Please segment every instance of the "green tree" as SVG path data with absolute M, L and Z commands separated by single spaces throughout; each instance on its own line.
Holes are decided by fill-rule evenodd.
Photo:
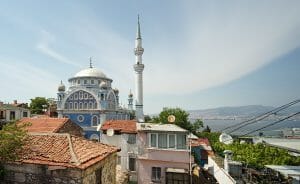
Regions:
M 189 113 L 184 110 L 180 108 L 169 108 L 165 107 L 160 113 L 157 117 L 153 117 L 152 120 L 152 122 L 157 123 L 161 123 L 166 124 L 171 122 L 168 122 L 168 118 L 170 115 L 174 115 L 175 116 L 175 120 L 174 124 L 192 132 L 195 133 L 199 128 L 203 127 L 203 123 L 200 119 L 198 120 L 193 124 L 188 120 Z
M 5 172 L 3 165 L 3 163 L 7 162 L 8 161 L 13 161 L 17 159 L 18 159 L 18 153 L 21 149 L 23 145 L 26 134 L 27 131 L 23 128 L 29 125 L 29 123 L 21 124 L 23 125 L 17 125 L 14 121 L 3 126 L 2 130 L 0 130 L 0 179 L 4 176 Z
M 48 100 L 44 97 L 36 97 L 33 99 L 31 99 L 30 108 L 32 114 L 42 114 L 44 113 L 44 109 L 45 111 L 49 105 L 49 104 Z

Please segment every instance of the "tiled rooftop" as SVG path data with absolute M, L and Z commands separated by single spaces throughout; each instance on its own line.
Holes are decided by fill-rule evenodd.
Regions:
M 44 118 L 23 118 L 17 122 L 20 123 L 30 123 L 31 125 L 25 128 L 29 131 L 27 132 L 42 132 L 57 133 L 60 128 L 66 123 L 70 120 L 67 118 L 53 118 L 45 117 L 47 118 L 42 117 Z
M 84 139 L 84 138 L 73 136 L 69 134 L 63 133 L 29 133 L 25 141 L 25 144 L 19 156 L 19 161 L 25 163 L 43 164 L 48 165 L 57 166 L 74 167 L 84 169 L 100 161 L 111 154 L 115 152 L 119 151 L 116 147 Z
M 135 120 L 110 120 L 108 121 L 107 121 L 102 125 L 101 130 L 105 131 L 109 129 L 113 129 L 115 131 L 120 131 L 120 133 L 137 133 L 137 121 Z

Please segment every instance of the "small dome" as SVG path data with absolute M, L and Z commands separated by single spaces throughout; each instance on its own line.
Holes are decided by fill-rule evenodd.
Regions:
M 106 82 L 102 81 L 100 84 L 100 88 L 107 88 L 108 86 Z
M 116 87 L 114 90 L 113 90 L 116 95 L 118 95 L 119 91 Z
M 60 84 L 58 87 L 58 91 L 60 92 L 64 92 L 65 90 L 65 86 L 62 82 L 62 80 Z
M 84 69 L 75 74 L 74 78 L 75 77 L 95 77 L 106 78 L 106 76 L 103 72 L 96 68 L 86 68 L 88 69 Z
M 132 91 L 131 93 L 131 89 L 130 92 L 128 96 L 130 98 L 134 97 L 133 96 Z

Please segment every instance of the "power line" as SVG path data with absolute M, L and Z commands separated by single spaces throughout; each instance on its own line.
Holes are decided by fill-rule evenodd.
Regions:
M 300 112 L 296 112 L 298 113 L 295 113 L 291 115 L 281 119 L 275 122 L 269 124 L 265 126 L 255 130 L 249 132 L 240 136 L 240 137 L 245 136 L 251 134 L 255 132 L 263 129 L 274 125 L 279 123 L 283 121 L 299 114 L 300 114 Z
M 224 131 L 228 129 L 230 129 L 236 127 L 235 129 L 232 130 L 228 133 L 231 133 L 246 126 L 250 124 L 253 124 L 264 119 L 273 114 L 275 114 L 280 111 L 285 109 L 295 104 L 300 102 L 300 99 L 296 100 L 295 100 L 289 103 L 276 108 L 272 110 L 255 117 L 251 119 L 238 123 L 234 125 L 229 126 L 222 130 Z M 237 127 L 235 126 L 239 126 Z

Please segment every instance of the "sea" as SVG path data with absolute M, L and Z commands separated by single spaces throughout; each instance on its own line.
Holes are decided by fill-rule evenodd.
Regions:
M 282 135 L 282 130 L 285 129 L 296 128 L 300 128 L 300 120 L 286 120 L 271 126 L 263 129 L 250 134 L 248 135 L 259 135 L 260 132 L 262 132 L 264 136 L 272 136 L 276 137 Z M 207 124 L 210 127 L 211 131 L 216 131 L 229 133 L 231 129 L 226 130 L 224 131 L 225 128 L 242 122 L 246 120 L 240 120 L 228 119 L 224 120 L 216 119 L 205 119 L 203 120 L 205 128 Z M 243 135 L 268 125 L 277 121 L 278 120 L 263 120 L 256 122 L 256 123 L 245 126 L 242 128 L 231 133 L 229 134 L 234 135 Z M 239 126 L 234 126 L 235 128 Z M 192 118 L 191 121 L 193 122 Z

